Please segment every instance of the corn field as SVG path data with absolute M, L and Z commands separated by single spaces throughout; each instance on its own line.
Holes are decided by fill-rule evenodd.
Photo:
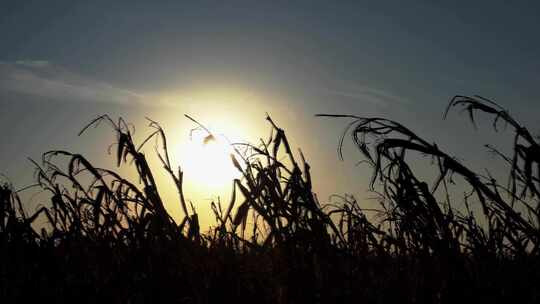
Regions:
M 512 155 L 506 155 L 491 146 L 486 146 L 508 169 L 508 180 L 504 182 L 477 172 L 398 122 L 384 118 L 321 114 L 317 116 L 346 120 L 349 128 L 341 135 L 340 154 L 343 142 L 351 140 L 372 170 L 371 189 L 377 197 L 381 208 L 369 209 L 353 197 L 344 195 L 334 202 L 319 202 L 312 185 L 310 166 L 301 153 L 295 153 L 283 129 L 267 118 L 272 134 L 257 144 L 232 144 L 231 161 L 242 176 L 232 182 L 232 199 L 225 205 L 218 201 L 211 204 L 216 223 L 208 233 L 202 233 L 196 208 L 184 198 L 183 171 L 171 165 L 165 132 L 156 121 L 150 121 L 151 135 L 142 142 L 134 143 L 132 127 L 125 121 L 104 115 L 90 122 L 81 132 L 99 124 L 107 124 L 116 135 L 115 158 L 118 166 L 130 166 L 136 170 L 139 182 L 133 182 L 113 169 L 95 167 L 85 156 L 61 150 L 48 151 L 36 163 L 36 182 L 51 198 L 37 210 L 30 211 L 7 180 L 0 188 L 0 299 L 2 303 L 19 303 L 31 301 L 133 303 L 212 303 L 233 301 L 237 303 L 451 303 L 467 300 L 494 303 L 540 303 L 540 141 L 497 103 L 479 96 L 456 96 L 450 101 L 445 115 L 460 107 L 469 115 L 473 127 L 477 115 L 488 115 L 496 130 L 504 125 L 514 131 Z M 176 222 L 166 210 L 155 179 L 155 170 L 165 170 L 175 186 L 184 219 Z M 417 176 L 411 154 L 431 159 L 437 177 L 433 180 L 423 180 Z M 151 168 L 142 147 L 156 141 L 156 152 L 162 167 Z M 465 194 L 457 197 L 451 189 L 458 179 L 465 187 Z M 214 136 L 207 130 L 207 141 Z

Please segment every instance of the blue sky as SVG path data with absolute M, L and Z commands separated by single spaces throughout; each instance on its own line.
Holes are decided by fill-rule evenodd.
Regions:
M 266 136 L 265 112 L 270 113 L 289 133 L 294 144 L 301 147 L 313 165 L 316 184 L 324 195 L 347 192 L 363 195 L 369 175 L 365 168 L 355 167 L 358 157 L 351 149 L 344 162 L 339 162 L 336 153 L 337 140 L 346 122 L 313 117 L 318 113 L 338 113 L 385 116 L 402 122 L 450 152 L 479 167 L 492 164 L 492 160 L 481 152 L 482 144 L 492 142 L 503 144 L 509 141 L 490 131 L 487 124 L 473 132 L 464 118 L 454 114 L 444 122 L 441 113 L 454 94 L 478 94 L 495 99 L 538 133 L 540 65 L 540 5 L 535 1 L 457 1 L 435 4 L 430 1 L 379 1 L 375 4 L 362 1 L 225 1 L 198 1 L 194 4 L 181 1 L 8 1 L 0 3 L 0 124 L 1 132 L 0 170 L 20 186 L 31 182 L 31 166 L 26 157 L 38 158 L 42 152 L 56 148 L 88 153 L 99 162 L 111 138 L 104 132 L 95 132 L 82 139 L 76 136 L 79 129 L 98 114 L 122 115 L 144 130 L 144 116 L 150 116 L 175 132 L 174 136 L 185 138 L 191 126 L 182 116 L 186 112 L 217 128 L 236 124 L 239 139 L 251 140 Z

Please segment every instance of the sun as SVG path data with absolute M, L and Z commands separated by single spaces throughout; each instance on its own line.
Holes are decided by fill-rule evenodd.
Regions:
M 241 143 L 258 142 L 261 132 L 266 132 L 267 125 L 260 117 L 264 117 L 263 97 L 249 89 L 206 85 L 199 87 L 187 87 L 177 92 L 162 93 L 158 97 L 171 107 L 165 109 L 156 110 L 155 116 L 160 118 L 164 125 L 168 125 L 168 134 L 173 134 L 168 146 L 171 159 L 175 166 L 179 166 L 183 173 L 183 187 L 186 199 L 194 202 L 202 208 L 208 203 L 219 199 L 223 202 L 227 202 L 232 198 L 233 186 L 233 179 L 242 179 L 242 173 L 233 165 L 230 155 L 235 155 L 237 160 L 242 160 L 229 143 Z M 173 202 L 177 193 L 171 187 L 170 196 Z M 179 112 L 183 113 L 185 117 L 179 120 Z M 210 134 L 214 135 L 213 140 L 207 140 Z M 237 146 L 241 151 L 243 152 L 243 146 Z
M 202 130 L 197 130 L 192 132 L 190 138 L 181 146 L 179 151 L 181 164 L 185 180 L 196 186 L 199 191 L 207 192 L 206 195 L 218 195 L 225 189 L 230 188 L 232 182 L 235 178 L 239 178 L 241 174 L 237 168 L 232 164 L 231 156 L 234 150 L 224 136 L 214 135 Z

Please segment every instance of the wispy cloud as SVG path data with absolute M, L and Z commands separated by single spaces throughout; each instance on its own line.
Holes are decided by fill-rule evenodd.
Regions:
M 104 82 L 95 80 L 70 71 L 62 67 L 45 60 L 19 60 L 14 62 L 10 62 L 0 61 L 0 90 L 9 91 L 53 99 L 76 102 L 105 102 L 130 105 L 156 105 L 156 100 L 142 94 L 129 90 L 120 88 Z
M 385 90 L 368 86 L 348 86 L 342 89 L 326 89 L 323 91 L 327 94 L 333 95 L 350 99 L 353 99 L 377 105 L 387 106 L 392 105 L 405 105 L 410 104 L 409 100 L 405 98 L 398 96 L 394 94 L 388 90 Z
M 16 63 L 14 64 L 21 66 L 31 67 L 38 68 L 44 68 L 50 66 L 50 65 L 49 61 L 43 60 L 19 60 L 14 62 Z

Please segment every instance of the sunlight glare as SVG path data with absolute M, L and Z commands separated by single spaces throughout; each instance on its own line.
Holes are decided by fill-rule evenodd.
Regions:
M 219 136 L 209 136 L 203 131 L 194 131 L 191 136 L 191 140 L 187 141 L 184 146 L 180 147 L 182 169 L 185 173 L 185 178 L 190 181 L 199 188 L 204 186 L 204 190 L 211 192 L 217 192 L 230 187 L 232 180 L 239 177 L 240 173 L 233 165 L 231 159 L 232 148 L 224 138 Z

